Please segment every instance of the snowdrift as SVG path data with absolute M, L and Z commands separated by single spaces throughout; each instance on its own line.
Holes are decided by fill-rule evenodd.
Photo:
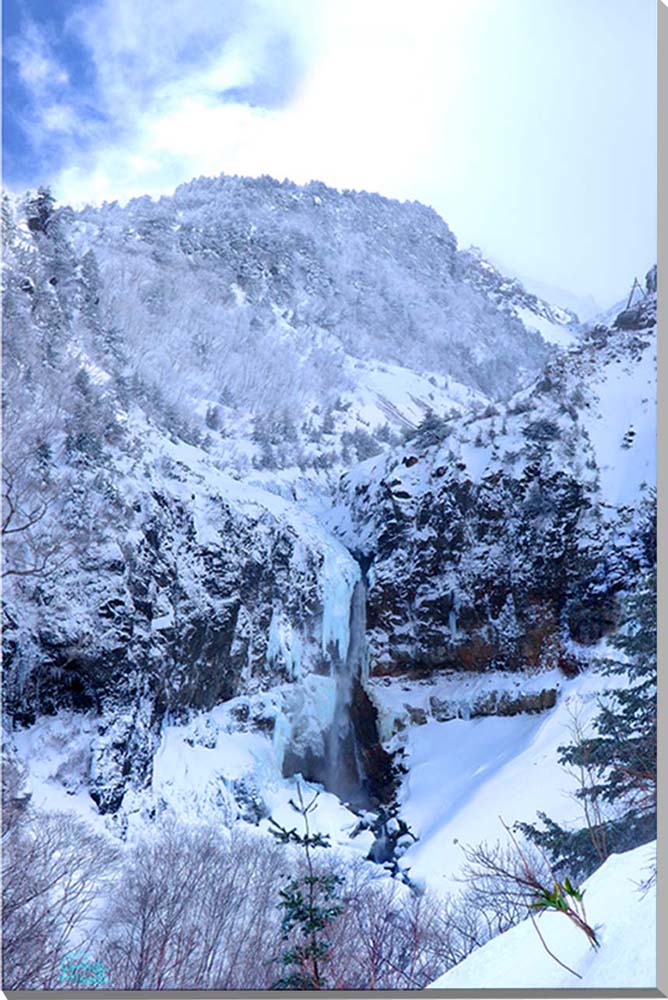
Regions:
M 654 988 L 656 983 L 656 886 L 643 889 L 655 863 L 656 844 L 652 843 L 620 855 L 613 855 L 584 884 L 587 913 L 601 943 L 597 952 L 590 947 L 584 935 L 564 916 L 554 912 L 544 914 L 537 923 L 550 950 L 579 974 L 580 979 L 563 969 L 546 953 L 530 920 L 525 921 L 487 943 L 432 984 L 432 988 L 445 989 L 554 988 Z

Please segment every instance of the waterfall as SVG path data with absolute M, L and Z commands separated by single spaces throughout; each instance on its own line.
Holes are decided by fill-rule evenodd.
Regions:
M 360 757 L 358 741 L 351 715 L 351 707 L 356 685 L 365 681 L 368 669 L 368 653 L 366 641 L 366 608 L 367 588 L 363 575 L 355 585 L 351 600 L 349 638 L 346 660 L 335 662 L 336 698 L 333 721 L 326 736 L 323 782 L 327 789 L 352 805 L 364 806 L 368 804 L 364 772 Z
M 318 783 L 355 809 L 366 810 L 389 800 L 393 792 L 395 779 L 391 757 L 380 742 L 377 724 L 377 712 L 366 691 L 365 685 L 369 668 L 366 635 L 367 571 L 370 560 L 357 558 L 361 571 L 350 592 L 348 622 L 346 630 L 345 656 L 336 655 L 336 646 L 330 645 L 330 676 L 334 681 L 334 706 L 329 726 L 322 734 L 322 742 L 317 750 L 312 743 L 302 741 L 293 734 L 283 754 L 283 774 L 287 777 L 300 773 L 306 780 Z

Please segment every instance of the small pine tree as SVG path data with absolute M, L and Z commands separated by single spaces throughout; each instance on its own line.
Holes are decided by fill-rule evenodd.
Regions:
M 436 414 L 430 408 L 426 412 L 421 422 L 413 432 L 408 435 L 408 440 L 415 440 L 418 445 L 422 447 L 427 447 L 439 444 L 450 434 L 452 429 L 449 424 L 448 420 Z
M 335 433 L 336 427 L 332 410 L 329 406 L 325 411 L 322 423 L 322 433 L 327 434 L 331 434 Z
M 608 664 L 606 673 L 628 676 L 629 685 L 612 691 L 602 703 L 592 736 L 579 738 L 569 745 L 558 748 L 561 763 L 581 770 L 591 776 L 576 793 L 583 801 L 588 821 L 587 829 L 567 831 L 544 814 L 538 814 L 544 828 L 524 823 L 517 825 L 529 839 L 548 852 L 558 868 L 568 866 L 586 876 L 612 852 L 628 850 L 654 839 L 656 832 L 657 734 L 656 568 L 640 582 L 624 604 L 623 619 L 618 632 L 610 642 L 626 656 Z M 614 815 L 603 818 L 600 807 L 603 803 L 614 808 Z
M 208 406 L 205 419 L 206 424 L 209 429 L 216 431 L 221 429 L 222 425 L 222 419 L 219 406 L 214 404 Z
M 614 690 L 602 706 L 596 723 L 597 732 L 595 736 L 561 749 L 561 759 L 564 764 L 594 766 L 599 779 L 586 794 L 610 803 L 618 802 L 637 812 L 653 812 L 656 808 L 657 755 L 657 717 L 656 694 L 657 672 L 656 621 L 656 570 L 653 570 L 627 599 L 621 628 L 610 642 L 625 654 L 624 662 L 612 661 L 606 669 L 609 674 L 628 675 L 630 686 Z
M 329 836 L 310 832 L 309 815 L 315 808 L 319 793 L 315 794 L 309 803 L 305 805 L 300 785 L 298 787 L 298 804 L 290 799 L 290 805 L 303 819 L 305 833 L 299 834 L 295 828 L 288 830 L 270 819 L 275 829 L 270 832 L 282 843 L 299 845 L 303 849 L 306 863 L 306 875 L 292 879 L 280 892 L 281 901 L 279 907 L 283 912 L 282 929 L 285 939 L 292 937 L 293 942 L 281 957 L 285 971 L 272 988 L 283 990 L 319 990 L 327 988 L 325 970 L 331 949 L 326 936 L 327 928 L 343 909 L 337 900 L 342 878 L 334 874 L 316 873 L 312 853 L 315 848 L 330 847 Z

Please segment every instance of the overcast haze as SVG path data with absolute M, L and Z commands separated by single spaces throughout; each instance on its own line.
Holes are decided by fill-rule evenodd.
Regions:
M 475 242 L 508 270 L 610 305 L 654 261 L 656 198 L 656 0 L 276 0 L 81 0 L 17 0 L 4 9 L 4 182 L 12 191 L 49 182 L 59 200 L 75 203 L 168 193 L 192 176 L 231 173 L 322 180 L 336 187 L 361 188 L 430 204 L 447 220 L 463 246 Z

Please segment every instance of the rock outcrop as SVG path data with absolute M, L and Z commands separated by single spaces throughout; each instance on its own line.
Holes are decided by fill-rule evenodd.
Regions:
M 631 575 L 654 560 L 654 437 L 655 321 L 656 297 L 649 293 L 623 328 L 597 330 L 580 346 L 558 356 L 529 389 L 474 416 L 420 429 L 404 447 L 363 464 L 343 478 L 338 508 L 349 512 L 340 529 L 344 538 L 354 539 L 369 561 L 368 630 L 372 673 L 430 672 L 448 669 L 477 671 L 559 665 L 566 674 L 578 671 L 577 646 L 594 643 L 616 626 L 616 595 Z

